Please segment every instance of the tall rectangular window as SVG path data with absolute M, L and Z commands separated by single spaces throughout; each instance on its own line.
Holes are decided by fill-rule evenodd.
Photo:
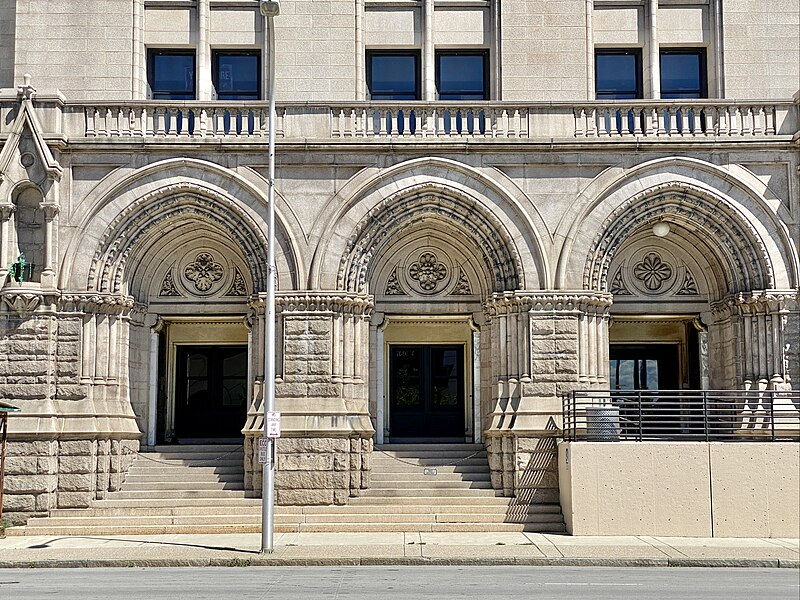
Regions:
M 596 89 L 596 99 L 601 100 L 632 99 L 642 98 L 642 80 L 641 51 L 637 49 L 604 49 L 596 50 L 595 59 Z
M 660 53 L 661 97 L 665 99 L 707 98 L 706 54 L 704 49 L 662 49 Z
M 212 78 L 217 98 L 221 100 L 259 100 L 261 95 L 261 82 L 260 53 L 251 51 L 215 51 L 212 55 Z
M 156 100 L 192 100 L 196 98 L 195 70 L 195 52 L 190 50 L 160 50 L 150 49 L 148 55 L 148 82 L 152 98 Z
M 436 54 L 436 83 L 439 100 L 467 100 L 480 101 L 488 99 L 488 54 L 484 52 L 441 52 Z
M 420 100 L 420 66 L 419 53 L 413 52 L 385 52 L 369 51 L 367 55 L 366 67 L 367 71 L 367 83 L 371 100 Z

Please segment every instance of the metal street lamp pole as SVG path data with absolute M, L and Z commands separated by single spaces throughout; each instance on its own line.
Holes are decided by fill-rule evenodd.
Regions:
M 274 25 L 273 18 L 280 13 L 280 0 L 259 0 L 261 14 L 266 17 L 268 47 L 268 68 L 269 118 L 268 141 L 268 250 L 267 295 L 265 310 L 265 338 L 264 342 L 265 363 L 263 389 L 264 437 L 268 439 L 267 460 L 263 465 L 262 476 L 262 534 L 261 553 L 273 553 L 274 511 L 275 450 L 276 439 L 267 436 L 267 414 L 275 410 L 275 280 L 276 276 L 275 257 L 275 204 L 274 191 L 275 169 L 275 128 L 276 122 L 275 99 L 275 60 Z

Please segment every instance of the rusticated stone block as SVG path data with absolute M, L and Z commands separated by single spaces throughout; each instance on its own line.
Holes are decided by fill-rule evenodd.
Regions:
M 332 454 L 311 454 L 306 453 L 302 454 L 278 454 L 277 469 L 283 471 L 312 471 L 316 470 L 327 471 L 334 469 L 334 458 Z
M 75 440 L 73 441 L 63 441 L 59 442 L 59 455 L 94 455 L 94 442 L 86 440 Z
M 334 454 L 333 457 L 333 469 L 336 471 L 344 471 L 349 470 L 350 466 L 350 459 L 349 455 L 345 454 Z
M 31 494 L 6 494 L 3 498 L 3 510 L 9 512 L 32 512 L 36 510 L 35 496 Z
M 13 477 L 5 478 L 4 487 L 8 494 L 20 493 L 37 493 L 50 492 L 56 489 L 57 478 L 53 475 L 21 475 Z
M 275 397 L 288 398 L 305 398 L 307 395 L 307 391 L 308 387 L 307 384 L 292 382 L 284 382 L 276 385 Z
M 276 503 L 280 505 L 329 505 L 334 503 L 334 491 L 330 489 L 276 489 Z
M 67 491 L 66 492 L 90 491 L 94 489 L 93 482 L 93 476 L 90 472 L 84 474 L 61 474 L 58 478 L 58 485 L 59 493 Z
M 45 512 L 54 509 L 56 506 L 56 495 L 53 493 L 43 493 L 35 496 L 35 512 Z
M 346 490 L 334 490 L 333 497 L 334 495 L 334 504 L 339 505 L 346 505 L 350 496 L 349 492 Z
M 93 469 L 94 460 L 93 460 L 92 456 L 84 455 L 80 456 L 63 456 L 59 457 L 59 473 L 90 473 Z
M 57 496 L 57 504 L 58 508 L 87 508 L 91 506 L 92 497 L 92 493 L 90 492 L 64 491 L 66 492 L 59 492 Z
M 340 385 L 329 383 L 313 383 L 308 385 L 308 393 L 309 397 L 332 398 L 340 396 Z
M 37 457 L 19 456 L 11 456 L 6 458 L 5 469 L 6 476 L 13 475 L 33 475 L 39 473 L 38 466 L 38 461 Z
M 290 438 L 282 437 L 278 439 L 277 446 L 278 453 L 329 453 L 334 451 L 333 446 L 333 439 L 329 438 Z
M 349 478 L 347 472 L 296 471 L 284 472 L 279 471 L 276 476 L 276 489 L 326 489 L 349 488 Z

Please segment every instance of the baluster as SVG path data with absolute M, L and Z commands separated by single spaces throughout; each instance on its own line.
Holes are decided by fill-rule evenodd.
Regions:
M 130 107 L 125 107 L 124 110 L 123 121 L 125 125 L 124 129 L 122 133 L 125 137 L 132 137 L 134 130 L 136 126 L 136 114 L 135 109 Z
M 177 137 L 177 108 L 170 108 L 165 110 L 165 117 L 169 114 L 169 123 L 168 128 L 167 135 L 171 137 Z
M 155 107 L 153 113 L 154 123 L 154 127 L 155 135 L 161 137 L 166 137 L 166 121 L 167 111 L 165 108 Z
M 689 118 L 689 108 L 686 106 L 681 106 L 676 113 L 676 119 L 678 111 L 680 114 L 680 125 L 679 129 L 681 138 L 690 135 Z
M 198 137 L 202 138 L 206 137 L 208 128 L 208 110 L 205 106 L 199 111 L 199 115 L 200 116 L 196 115 L 195 126 L 193 134 L 193 137 Z
M 520 114 L 521 122 L 520 137 L 526 138 L 530 137 L 531 132 L 530 129 L 530 114 L 528 109 L 521 109 Z
M 276 116 L 277 120 L 276 125 L 276 138 L 284 139 L 286 135 L 285 133 L 286 115 L 286 108 L 276 108 Z
M 689 134 L 694 137 L 702 135 L 701 118 L 701 108 L 697 106 L 690 106 L 689 109 Z
M 656 115 L 657 128 L 656 132 L 657 136 L 667 136 L 665 118 L 665 110 L 660 110 L 656 107 L 654 111 Z
M 642 129 L 642 107 L 633 106 L 632 109 L 633 118 L 634 122 L 633 135 L 636 136 L 641 136 L 643 132 Z
M 253 118 L 253 124 L 252 137 L 262 137 L 262 127 L 263 129 L 262 117 L 263 113 L 261 109 L 253 108 L 252 112 Z
M 351 137 L 356 137 L 358 129 L 357 124 L 357 115 L 355 109 L 351 108 L 349 115 L 349 124 L 348 135 Z
M 597 126 L 598 126 L 598 112 L 596 107 L 591 107 L 585 112 L 586 120 L 586 124 L 585 128 L 587 137 L 591 138 L 598 137 L 599 134 Z
M 645 127 L 643 132 L 644 136 L 651 136 L 655 133 L 654 128 L 654 123 L 657 123 L 657 110 L 654 108 L 645 108 L 643 112 L 645 123 Z M 657 130 L 657 124 L 656 127 Z
M 585 110 L 582 108 L 576 108 L 573 110 L 574 118 L 574 137 L 578 138 L 586 136 L 583 127 L 582 121 L 585 117 Z
M 729 113 L 729 134 L 732 136 L 739 134 L 739 108 L 736 106 L 731 106 Z
M 750 106 L 746 107 L 743 107 L 740 112 L 741 116 L 741 135 L 750 135 L 753 133 L 752 120 L 752 110 Z
M 726 106 L 719 106 L 717 114 L 717 135 L 727 135 L 729 132 L 730 117 L 728 107 Z
M 378 137 L 386 137 L 388 134 L 387 125 L 388 111 L 385 109 L 379 109 L 377 112 L 379 116 L 379 126 Z
M 337 115 L 334 108 L 333 112 L 332 125 L 332 130 L 331 134 L 333 138 L 339 138 L 343 137 L 342 133 L 342 129 L 343 109 L 341 109 Z
M 609 116 L 607 107 L 602 107 L 595 111 L 595 121 L 597 132 L 598 137 L 609 135 L 607 130 L 608 126 L 608 122 Z
M 703 110 L 702 114 L 705 120 L 705 128 L 703 132 L 705 136 L 710 137 L 716 135 L 716 131 L 718 126 L 714 107 L 705 106 Z
M 110 109 L 106 108 L 102 108 L 99 112 L 100 121 L 99 122 L 98 136 L 103 137 L 109 137 L 109 127 L 108 127 L 110 116 Z
M 412 137 L 411 126 L 411 109 L 403 109 L 401 115 L 402 113 L 402 137 Z
M 423 137 L 427 134 L 427 130 L 430 113 L 430 109 L 428 107 L 424 107 L 419 109 L 415 111 L 416 125 L 415 131 L 414 133 L 415 137 Z
M 775 135 L 776 131 L 775 116 L 775 106 L 764 106 L 765 116 L 765 126 L 764 135 Z
M 766 115 L 765 111 L 765 107 L 761 106 L 753 107 L 753 135 L 763 135 L 766 128 L 765 123 L 765 119 Z
M 140 137 L 145 137 L 148 133 L 148 113 L 146 107 L 142 107 L 138 113 L 138 128 L 131 134 Z
M 497 133 L 496 127 L 497 127 L 496 113 L 494 109 L 490 108 L 486 108 L 484 111 L 484 137 L 489 138 L 496 137 Z
M 86 107 L 85 112 L 86 118 L 86 122 L 85 137 L 96 137 L 96 128 L 97 112 L 96 108 L 92 107 Z
M 446 135 L 445 121 L 446 115 L 446 108 L 439 108 L 436 113 L 437 114 L 435 128 L 435 137 L 442 137 Z
M 368 112 L 366 108 L 362 108 L 360 118 L 361 121 L 358 128 L 359 136 L 364 137 L 375 134 L 372 128 L 367 126 L 369 125 L 367 116 Z

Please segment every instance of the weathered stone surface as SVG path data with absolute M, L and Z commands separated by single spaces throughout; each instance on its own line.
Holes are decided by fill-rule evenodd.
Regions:
M 276 481 L 275 485 L 276 489 L 347 489 L 349 486 L 349 472 L 343 472 L 301 471 L 285 471 L 276 473 Z
M 58 508 L 87 508 L 91 506 L 92 496 L 91 492 L 76 492 L 67 491 L 63 492 L 59 492 L 57 498 L 57 504 Z
M 35 496 L 30 494 L 16 494 L 8 493 L 3 496 L 3 508 L 4 512 L 13 512 L 17 511 L 22 512 L 33 512 L 35 509 Z
M 4 487 L 7 492 L 12 494 L 19 493 L 33 493 L 50 492 L 56 489 L 57 479 L 54 475 L 29 475 L 23 476 L 7 477 Z
M 60 474 L 58 478 L 58 489 L 69 492 L 90 491 L 94 489 L 93 481 L 94 477 L 89 473 L 82 474 Z
M 334 469 L 334 455 L 330 454 L 278 454 L 277 469 L 283 471 L 307 471 L 318 470 L 326 471 Z
M 95 452 L 94 442 L 89 440 L 77 440 L 73 441 L 59 441 L 59 455 L 87 455 L 92 456 Z
M 329 489 L 276 489 L 276 503 L 280 505 L 329 505 L 334 503 L 334 491 Z
M 95 462 L 91 456 L 67 456 L 69 455 L 59 457 L 59 473 L 91 473 L 95 464 Z

